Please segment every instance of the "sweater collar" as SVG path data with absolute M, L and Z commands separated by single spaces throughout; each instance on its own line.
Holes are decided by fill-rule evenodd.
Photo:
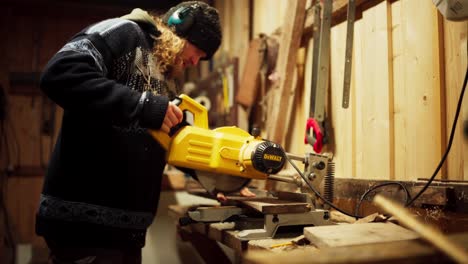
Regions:
M 136 23 L 144 25 L 146 29 L 148 29 L 153 38 L 159 36 L 159 32 L 157 29 L 156 23 L 152 16 L 146 11 L 139 8 L 135 8 L 128 14 L 121 17 L 121 18 L 130 20 L 136 22 Z

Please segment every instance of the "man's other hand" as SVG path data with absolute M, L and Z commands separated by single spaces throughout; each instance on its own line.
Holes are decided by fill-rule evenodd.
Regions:
M 171 102 L 170 103 L 169 101 L 167 110 L 164 119 L 163 123 L 160 129 L 164 132 L 169 133 L 171 128 L 183 121 L 182 120 L 183 118 L 183 114 L 182 112 L 178 106 Z

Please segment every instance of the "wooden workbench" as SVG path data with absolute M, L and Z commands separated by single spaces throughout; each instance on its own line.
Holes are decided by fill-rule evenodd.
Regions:
M 248 229 L 256 229 L 263 228 L 264 221 L 260 219 L 250 219 L 246 221 L 239 220 L 235 222 L 213 223 L 196 223 L 185 226 L 178 226 L 178 232 L 182 239 L 186 241 L 190 241 L 200 254 L 201 257 L 208 263 L 226 263 L 227 258 L 215 243 L 218 242 L 234 250 L 236 256 L 242 256 L 246 251 L 259 249 L 274 252 L 280 252 L 285 248 L 298 250 L 304 252 L 312 252 L 318 249 L 314 246 L 309 244 L 303 245 L 287 245 L 293 240 L 300 240 L 300 234 L 286 234 L 281 238 L 253 240 L 248 241 L 239 239 L 236 235 L 243 230 Z M 184 216 L 189 207 L 176 205 L 171 205 L 169 208 L 169 214 L 176 219 Z
M 197 250 L 206 263 L 230 263 L 229 259 L 220 248 L 217 242 L 233 249 L 237 257 L 244 263 L 309 263 L 313 261 L 319 263 L 393 263 L 397 261 L 403 263 L 440 263 L 450 262 L 448 258 L 427 243 L 419 239 L 359 245 L 319 248 L 312 244 L 308 243 L 307 239 L 301 239 L 300 234 L 287 234 L 279 238 L 244 241 L 238 238 L 237 234 L 243 230 L 263 227 L 263 221 L 259 220 L 255 222 L 251 219 L 247 222 L 242 221 L 219 223 L 197 223 L 182 227 L 178 226 L 179 234 L 183 240 L 190 241 Z M 169 207 L 170 215 L 176 219 L 185 215 L 189 207 L 173 205 Z M 449 236 L 453 240 L 468 249 L 468 232 Z M 303 243 L 291 243 L 291 241 L 298 241 Z

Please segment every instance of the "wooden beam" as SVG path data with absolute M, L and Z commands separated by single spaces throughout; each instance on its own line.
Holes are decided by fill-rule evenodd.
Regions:
M 286 134 L 288 130 L 290 121 L 290 115 L 292 107 L 295 90 L 294 80 L 297 54 L 300 44 L 304 25 L 306 0 L 300 0 L 296 1 L 291 1 L 290 7 L 285 14 L 285 24 L 283 25 L 277 63 L 277 71 L 279 78 L 279 86 L 273 88 L 272 94 L 274 102 L 272 105 L 269 105 L 269 113 L 266 126 L 267 137 L 275 142 L 283 145 L 285 140 Z

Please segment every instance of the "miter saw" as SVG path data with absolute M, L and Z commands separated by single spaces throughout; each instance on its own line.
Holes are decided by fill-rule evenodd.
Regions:
M 166 159 L 168 164 L 178 167 L 186 168 L 195 170 L 196 176 L 203 187 L 211 193 L 220 192 L 228 193 L 238 191 L 249 183 L 251 179 L 258 179 L 263 180 L 267 179 L 269 174 L 274 174 L 282 169 L 286 161 L 286 154 L 280 145 L 253 136 L 238 127 L 233 126 L 216 128 L 212 130 L 208 128 L 208 114 L 205 107 L 186 95 L 181 95 L 173 101 L 182 111 L 184 115 L 183 121 L 168 134 L 158 130 L 150 130 L 151 135 L 166 149 Z
M 150 134 L 166 149 L 166 157 L 167 163 L 176 167 L 194 170 L 199 183 L 213 196 L 219 192 L 227 194 L 239 191 L 253 179 L 264 180 L 269 179 L 291 183 L 301 188 L 307 176 L 309 187 L 318 189 L 321 181 L 326 176 L 329 157 L 323 155 L 310 153 L 302 157 L 286 153 L 280 145 L 253 135 L 235 126 L 231 126 L 209 129 L 207 108 L 186 95 L 181 95 L 173 101 L 183 112 L 183 122 L 173 128 L 169 134 L 159 130 L 149 130 Z M 256 239 L 274 236 L 279 227 L 293 225 L 325 225 L 330 224 L 328 210 L 318 209 L 312 196 L 306 193 L 296 193 L 286 195 L 282 193 L 274 197 L 270 194 L 260 198 L 266 198 L 262 201 L 274 201 L 273 206 L 256 208 L 259 213 L 264 213 L 264 229 L 248 230 L 238 235 L 244 239 Z M 185 223 L 194 222 L 221 222 L 246 212 L 245 208 L 239 208 L 235 206 L 223 206 L 214 208 L 200 207 L 189 211 Z M 274 175 L 282 170 L 287 161 L 292 159 L 299 160 L 305 164 L 306 170 L 301 175 L 304 179 L 294 176 Z M 288 203 L 281 204 L 281 212 L 269 210 L 288 196 Z

